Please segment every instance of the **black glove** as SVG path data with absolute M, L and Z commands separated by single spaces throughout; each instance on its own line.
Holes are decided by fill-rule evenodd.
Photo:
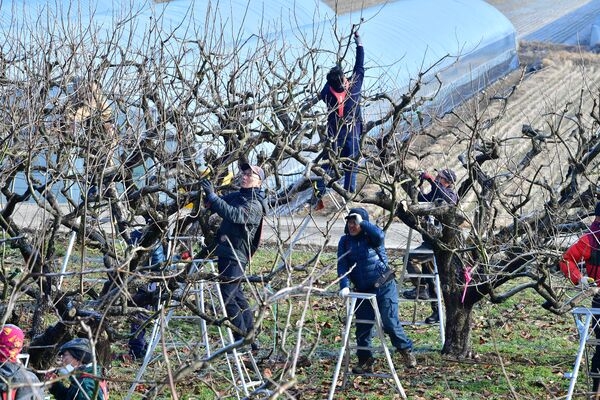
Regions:
M 206 196 L 207 197 L 208 197 L 212 194 L 214 194 L 214 188 L 212 183 L 207 179 L 203 179 L 201 180 L 200 181 L 200 185 Z

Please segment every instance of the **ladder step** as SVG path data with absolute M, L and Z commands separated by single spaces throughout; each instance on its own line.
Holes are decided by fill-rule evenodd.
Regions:
M 410 273 L 406 273 L 405 275 L 404 273 L 404 278 L 435 278 L 437 274 L 424 274 Z
M 426 254 L 433 256 L 430 258 L 434 258 L 434 251 L 431 249 L 424 249 L 416 248 L 414 249 L 410 249 L 408 250 L 409 254 L 423 254 L 428 255 Z
M 350 349 L 355 350 L 372 350 L 373 352 L 384 351 L 384 347 L 382 346 L 376 346 L 372 347 L 366 346 L 348 345 L 347 347 Z
M 431 302 L 437 302 L 437 298 L 435 297 L 434 297 L 427 299 L 408 299 L 401 297 L 399 298 L 399 302 L 422 302 L 426 303 Z
M 370 377 L 388 379 L 392 379 L 393 375 L 392 374 L 378 373 L 355 373 L 350 369 L 347 373 L 348 375 L 352 375 Z
M 439 325 L 439 322 L 433 323 L 427 323 L 423 321 L 400 321 L 401 325 L 406 326 L 435 326 Z
M 356 323 L 373 324 L 376 322 L 373 320 L 361 319 L 357 319 L 355 318 L 353 322 Z
M 593 338 L 595 339 L 588 339 L 586 342 L 587 345 L 593 345 L 595 346 L 600 345 L 600 340 Z

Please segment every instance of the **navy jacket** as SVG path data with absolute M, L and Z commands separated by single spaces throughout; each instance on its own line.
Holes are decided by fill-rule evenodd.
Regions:
M 388 260 L 385 248 L 384 237 L 384 233 L 382 229 L 366 220 L 361 223 L 361 233 L 355 237 L 348 234 L 348 233 L 341 237 L 338 246 L 338 259 L 337 272 L 339 277 L 346 276 L 340 279 L 340 288 L 349 287 L 350 280 L 353 284 L 356 292 L 364 292 L 373 291 L 375 283 L 388 268 Z
M 458 203 L 458 196 L 451 187 L 446 188 L 434 180 L 430 181 L 432 188 L 430 192 L 426 194 L 424 194 L 421 192 L 418 193 L 418 201 L 423 202 L 433 202 L 438 199 L 440 199 L 450 204 L 455 205 Z
M 346 141 L 351 141 L 358 144 L 362 133 L 362 117 L 360 104 L 362 87 L 364 76 L 364 50 L 362 45 L 356 47 L 356 58 L 352 76 L 350 80 L 344 104 L 343 116 L 339 118 L 338 111 L 338 105 L 336 97 L 332 94 L 329 83 L 326 83 L 320 94 L 320 98 L 326 103 L 328 112 L 328 119 L 327 130 L 329 138 L 335 138 L 337 146 L 341 148 L 345 147 Z
M 251 254 L 251 244 L 264 215 L 264 204 L 265 199 L 263 191 L 259 188 L 241 188 L 239 191 L 230 193 L 221 198 L 214 193 L 207 199 L 210 204 L 210 209 L 218 214 L 223 220 L 217 232 L 217 245 L 215 253 L 221 259 L 227 259 L 239 262 L 241 266 L 245 266 L 249 261 Z

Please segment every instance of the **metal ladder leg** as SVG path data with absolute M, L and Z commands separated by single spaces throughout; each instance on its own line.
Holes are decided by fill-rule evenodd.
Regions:
M 395 369 L 392 358 L 387 345 L 385 336 L 382 325 L 381 316 L 378 308 L 376 295 L 371 293 L 358 293 L 354 292 L 349 294 L 346 300 L 346 323 L 343 334 L 342 344 L 334 373 L 332 384 L 330 388 L 328 399 L 332 400 L 337 386 L 337 382 L 342 368 L 342 364 L 344 364 L 344 378 L 342 386 L 344 387 L 347 381 L 348 371 L 348 361 L 350 356 L 348 351 L 352 346 L 349 345 L 350 333 L 352 324 L 356 322 L 368 322 L 366 321 L 355 321 L 355 311 L 357 300 L 364 301 L 369 301 L 373 309 L 375 317 L 375 321 L 367 321 L 373 323 L 377 331 L 381 344 L 381 348 L 385 356 L 390 371 L 390 375 L 379 375 L 383 377 L 391 377 L 395 384 L 398 392 L 404 400 L 406 395 Z
M 348 345 L 352 323 L 354 316 L 354 311 L 357 299 L 356 297 L 352 296 L 348 296 L 346 299 L 346 323 L 343 334 L 342 339 L 342 346 L 339 354 L 338 359 L 334 373 L 333 379 L 328 398 L 328 400 L 333 400 L 334 395 L 342 364 L 346 355 L 346 349 Z
M 148 342 L 148 346 L 141 365 L 137 373 L 134 381 L 125 398 L 127 400 L 131 399 L 135 391 L 136 386 L 141 381 L 144 374 L 153 357 L 154 352 L 162 340 L 162 336 L 161 332 L 168 329 L 170 321 L 174 317 L 175 307 L 170 307 L 166 315 L 159 317 L 152 325 L 152 330 Z M 197 309 L 204 313 L 205 309 L 204 304 L 204 299 L 205 283 L 202 281 L 194 284 L 194 288 L 193 293 Z M 196 317 L 200 322 L 202 340 L 208 356 L 211 353 L 206 322 L 203 318 Z M 199 263 L 204 262 L 204 260 L 194 260 L 190 272 L 197 272 Z M 164 310 L 165 306 L 161 304 L 158 311 Z
M 442 293 L 440 279 L 436 259 L 435 255 L 433 256 L 434 276 L 434 281 L 436 288 L 436 300 L 438 308 L 439 324 L 440 336 L 440 340 L 443 348 L 445 341 L 445 310 L 443 306 L 442 297 Z
M 250 367 L 252 371 L 248 371 L 247 367 L 243 361 L 243 354 L 236 349 L 232 349 L 233 361 L 238 378 L 241 383 L 243 394 L 247 397 L 250 393 L 249 388 L 260 387 L 263 383 L 262 375 L 251 352 L 246 352 L 250 362 Z M 213 307 L 216 311 L 214 300 L 215 294 L 221 310 L 221 315 L 227 317 L 227 313 L 224 300 L 218 282 L 211 282 L 214 287 L 215 292 L 212 296 Z M 234 343 L 233 331 L 227 327 L 224 335 L 220 326 L 219 332 L 223 346 Z M 230 364 L 230 371 L 234 384 L 237 380 L 234 372 Z M 235 385 L 236 393 L 239 399 L 239 392 L 238 385 Z M 211 272 L 215 273 L 213 262 L 210 266 Z M 230 360 L 227 356 L 228 366 Z M 254 380 L 251 375 L 254 374 Z
M 403 262 L 403 270 L 399 280 L 398 287 L 399 291 L 403 290 L 403 283 L 411 278 L 422 279 L 432 279 L 434 283 L 436 294 L 436 298 L 432 300 L 408 299 L 404 298 L 401 292 L 399 294 L 400 303 L 413 302 L 412 317 L 410 321 L 402 321 L 402 325 L 425 325 L 425 322 L 416 322 L 417 306 L 418 302 L 425 302 L 430 303 L 435 300 L 438 309 L 439 323 L 440 341 L 442 348 L 445 342 L 445 310 L 443 304 L 443 296 L 441 288 L 441 284 L 437 262 L 434 252 L 431 249 L 419 247 L 411 251 L 410 246 L 412 238 L 412 228 L 408 234 L 408 240 Z M 413 255 L 430 256 L 433 267 L 433 272 L 429 273 L 409 273 L 407 270 L 407 265 L 411 254 Z
M 595 309 L 589 308 L 579 307 L 572 310 L 572 312 L 578 331 L 580 340 L 579 341 L 579 346 L 574 365 L 573 370 L 570 375 L 570 382 L 566 400 L 571 400 L 573 396 L 579 373 L 580 366 L 588 345 L 589 347 L 588 341 L 590 334 L 590 328 L 594 315 L 598 315 L 600 318 L 600 309 Z M 586 371 L 588 371 L 588 366 L 586 362 Z

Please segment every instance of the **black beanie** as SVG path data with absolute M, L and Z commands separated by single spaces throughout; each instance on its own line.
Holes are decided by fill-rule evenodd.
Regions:
M 343 81 L 344 75 L 342 68 L 340 66 L 332 67 L 326 77 L 328 83 L 336 92 L 340 93 L 344 91 L 343 85 Z

